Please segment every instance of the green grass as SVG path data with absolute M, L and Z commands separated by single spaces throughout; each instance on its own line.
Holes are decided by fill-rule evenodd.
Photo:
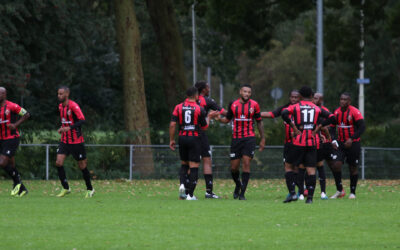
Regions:
M 232 200 L 233 184 L 231 180 L 215 180 L 215 192 L 224 198 L 220 200 L 204 200 L 204 180 L 200 180 L 195 194 L 199 197 L 199 201 L 181 201 L 177 199 L 178 183 L 173 180 L 142 180 L 133 182 L 117 181 L 95 181 L 96 196 L 91 199 L 84 199 L 84 181 L 71 181 L 72 194 L 64 198 L 54 197 L 59 191 L 59 181 L 25 181 L 30 192 L 26 197 L 14 198 L 9 195 L 11 185 L 11 181 L 0 181 L 0 249 L 125 249 L 129 248 L 148 249 L 279 249 L 367 249 L 400 248 L 400 181 L 360 181 L 356 200 L 343 199 L 323 201 L 316 197 L 313 205 L 307 205 L 300 201 L 288 204 L 281 203 L 287 192 L 282 180 L 250 180 L 246 201 Z M 328 181 L 328 194 L 334 194 L 333 182 Z

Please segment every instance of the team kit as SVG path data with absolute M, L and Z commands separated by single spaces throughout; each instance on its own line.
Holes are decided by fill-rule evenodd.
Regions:
M 226 110 L 218 106 L 214 100 L 208 97 L 210 88 L 207 82 L 200 81 L 186 91 L 187 98 L 181 103 L 176 106 L 172 114 L 169 131 L 171 149 L 176 150 L 175 131 L 180 131 L 178 140 L 181 165 L 180 171 L 179 198 L 183 200 L 198 200 L 194 193 L 198 179 L 198 169 L 202 160 L 206 189 L 205 198 L 214 199 L 220 198 L 213 191 L 213 185 L 210 148 L 206 132 L 210 120 L 213 119 L 222 123 L 232 123 L 232 138 L 230 150 L 231 175 L 235 185 L 233 192 L 233 199 L 246 200 L 245 194 L 250 178 L 250 166 L 256 150 L 256 142 L 255 125 L 260 135 L 259 152 L 263 151 L 265 144 L 264 131 L 262 119 L 282 117 L 285 129 L 285 139 L 283 151 L 284 172 L 288 193 L 283 202 L 288 203 L 303 199 L 308 204 L 312 204 L 317 181 L 317 172 L 321 188 L 321 200 L 342 198 L 346 196 L 342 183 L 342 165 L 347 162 L 350 172 L 350 190 L 349 199 L 355 199 L 358 176 L 358 167 L 361 150 L 360 138 L 365 129 L 364 119 L 360 111 L 351 104 L 351 95 L 346 92 L 341 94 L 338 108 L 332 114 L 323 104 L 323 94 L 314 92 L 310 87 L 306 86 L 290 92 L 288 103 L 272 111 L 261 112 L 259 104 L 251 98 L 252 87 L 248 84 L 241 85 L 238 99 L 231 102 Z M 326 176 L 324 168 L 324 160 L 330 168 L 333 174 L 337 191 L 329 198 L 326 193 Z
M 231 102 L 226 110 L 209 97 L 210 86 L 206 81 L 200 81 L 186 91 L 187 98 L 174 108 L 169 128 L 170 141 L 169 146 L 174 151 L 179 144 L 179 153 L 181 164 L 179 172 L 179 200 L 198 200 L 194 194 L 198 179 L 198 171 L 201 161 L 203 165 L 203 171 L 206 188 L 205 199 L 220 199 L 213 191 L 213 182 L 211 152 L 206 130 L 211 119 L 224 123 L 232 123 L 232 140 L 230 150 L 230 170 L 234 184 L 233 199 L 246 200 L 245 194 L 250 177 L 250 166 L 256 150 L 256 135 L 254 126 L 256 125 L 260 136 L 259 151 L 263 151 L 265 144 L 264 131 L 262 119 L 282 117 L 285 129 L 285 139 L 283 152 L 284 174 L 288 191 L 284 204 L 302 199 L 308 204 L 312 203 L 315 189 L 317 171 L 321 188 L 321 199 L 329 199 L 326 193 L 326 177 L 323 163 L 326 162 L 332 171 L 337 191 L 330 199 L 343 198 L 346 194 L 342 184 L 342 165 L 347 162 L 350 171 L 350 192 L 349 199 L 355 199 L 358 176 L 358 167 L 361 149 L 360 138 L 365 129 L 364 120 L 359 110 L 351 105 L 351 94 L 343 93 L 340 97 L 340 106 L 332 114 L 323 104 L 323 94 L 314 93 L 310 87 L 305 86 L 298 90 L 291 91 L 288 103 L 272 111 L 262 112 L 258 103 L 251 98 L 252 88 L 249 84 L 241 85 L 238 99 Z M 58 88 L 59 107 L 61 126 L 58 130 L 61 138 L 57 151 L 56 167 L 62 188 L 57 197 L 64 197 L 71 192 L 63 165 L 67 156 L 72 155 L 81 170 L 87 189 L 84 197 L 89 198 L 94 196 L 95 190 L 92 185 L 81 128 L 85 122 L 85 118 L 78 104 L 69 99 L 70 91 L 66 85 Z M 0 165 L 13 180 L 12 196 L 22 197 L 28 194 L 28 190 L 21 180 L 21 176 L 16 167 L 14 157 L 19 145 L 18 126 L 30 117 L 30 113 L 17 104 L 7 100 L 7 90 L 0 86 Z M 175 141 L 175 132 L 178 131 L 178 142 Z

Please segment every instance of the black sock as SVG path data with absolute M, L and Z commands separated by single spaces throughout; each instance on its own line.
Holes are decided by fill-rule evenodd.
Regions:
M 350 189 L 351 193 L 356 194 L 356 190 L 358 178 L 358 174 L 354 175 L 350 175 Z
M 326 193 L 326 176 L 324 168 L 324 166 L 322 166 L 317 168 L 318 172 L 319 179 L 321 191 L 322 192 Z
M 235 172 L 231 170 L 231 172 L 232 178 L 236 185 L 236 187 L 241 187 L 242 184 L 241 183 L 239 176 L 240 175 L 239 171 L 237 171 Z
M 302 194 L 304 194 L 304 183 L 305 173 L 305 169 L 301 168 L 299 168 L 299 173 L 297 174 L 297 178 L 295 179 L 296 181 L 296 185 L 297 185 L 299 189 L 299 193 Z
M 91 183 L 90 174 L 87 168 L 86 166 L 86 168 L 82 170 L 83 177 L 85 181 L 87 188 L 87 190 L 93 190 L 92 184 Z
M 212 193 L 213 189 L 213 178 L 212 174 L 205 174 L 204 176 L 206 187 L 206 192 L 208 193 Z
M 186 182 L 187 174 L 189 167 L 188 165 L 184 164 L 182 164 L 181 167 L 179 174 L 180 178 L 180 184 L 184 184 L 185 186 Z
M 184 182 L 185 188 L 185 194 L 188 195 L 190 190 L 190 185 L 189 174 L 186 173 L 185 178 L 185 184 Z
M 343 191 L 342 180 L 342 175 L 341 171 L 339 172 L 333 172 L 334 177 L 337 190 L 337 191 L 341 191 L 339 192 Z
M 244 195 L 245 191 L 246 191 L 250 176 L 250 173 L 248 172 L 242 172 L 242 180 L 241 191 L 240 195 Z
M 192 168 L 191 167 L 189 176 L 190 184 L 189 195 L 193 197 L 194 191 L 196 187 L 198 178 L 198 168 Z
M 316 175 L 307 175 L 306 178 L 306 185 L 308 192 L 308 199 L 312 199 L 313 197 L 314 192 L 316 184 Z
M 7 173 L 13 180 L 14 184 L 14 186 L 21 183 L 21 178 L 19 173 L 17 169 L 12 167 L 11 165 L 7 165 L 4 169 Z
M 291 172 L 286 172 L 285 175 L 286 183 L 288 190 L 291 195 L 294 195 L 295 193 L 295 180 L 293 171 L 289 171 Z
M 63 166 L 59 167 L 57 167 L 58 173 L 59 178 L 64 189 L 69 189 L 68 180 L 67 182 L 65 171 Z

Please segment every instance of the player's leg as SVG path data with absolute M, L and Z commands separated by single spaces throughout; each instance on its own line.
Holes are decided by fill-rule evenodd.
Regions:
M 74 159 L 78 162 L 78 166 L 82 172 L 82 176 L 85 182 L 87 189 L 86 195 L 85 196 L 86 198 L 90 198 L 94 196 L 95 191 L 92 185 L 91 180 L 90 173 L 87 167 L 87 163 L 86 152 L 85 148 L 84 143 L 80 143 L 78 144 L 70 145 L 71 147 L 72 152 L 71 153 Z
M 28 193 L 28 192 L 21 180 L 21 177 L 19 172 L 15 166 L 14 156 L 18 148 L 19 144 L 19 138 L 15 138 L 13 139 L 3 140 L 1 143 L 0 166 L 4 168 L 4 169 L 7 173 L 13 180 L 13 190 L 11 191 L 11 195 L 14 196 L 21 196 L 21 197 Z
M 189 178 L 189 155 L 187 142 L 187 138 L 182 136 L 179 136 L 178 142 L 179 146 L 179 152 L 181 163 L 181 167 L 179 173 L 180 178 L 179 195 L 179 199 L 184 200 L 186 199 L 189 192 L 190 187 Z
M 337 150 L 333 150 L 332 157 L 332 163 L 330 166 L 332 173 L 334 177 L 336 188 L 337 190 L 335 194 L 330 197 L 332 199 L 341 198 L 346 195 L 345 194 L 342 183 L 342 167 L 344 160 L 345 154 L 344 156 L 343 147 L 344 147 L 343 143 L 339 143 L 339 149 Z
M 239 200 L 246 200 L 245 195 L 245 194 L 250 177 L 250 167 L 251 161 L 254 156 L 255 149 L 256 145 L 256 141 L 255 137 L 244 138 L 243 141 L 244 144 L 241 151 L 242 158 L 241 163 L 242 161 L 242 178 L 241 183 L 242 181 L 241 189 L 239 197 Z
M 194 196 L 194 192 L 197 184 L 198 178 L 198 170 L 200 163 L 200 157 L 201 151 L 200 138 L 192 137 L 194 138 L 189 138 L 189 153 L 188 151 L 189 163 L 190 170 L 189 179 L 189 193 L 187 197 L 187 200 L 196 200 L 198 199 Z
M 299 192 L 298 192 L 300 201 L 301 200 L 304 200 L 304 196 L 305 196 L 304 192 L 305 192 L 304 188 L 305 182 L 305 175 L 306 169 L 304 165 L 302 164 L 301 164 L 297 167 L 298 169 L 298 173 L 299 174 L 295 175 L 296 179 L 296 184 L 298 187 Z
M 219 198 L 218 196 L 213 193 L 213 182 L 212 167 L 211 152 L 209 143 L 208 138 L 205 132 L 201 132 L 203 133 L 200 133 L 201 145 L 201 158 L 203 162 L 203 172 L 205 181 L 206 189 L 205 198 Z
M 295 192 L 295 186 L 296 180 L 294 172 L 295 166 L 301 164 L 304 153 L 301 147 L 293 145 L 292 145 L 290 149 L 286 158 L 285 165 L 285 179 L 287 187 L 288 190 L 290 195 L 288 195 L 284 201 L 284 203 L 287 203 L 292 201 L 296 201 L 298 198 Z
M 232 178 L 235 184 L 235 188 L 233 194 L 233 198 L 235 199 L 239 198 L 240 191 L 242 183 L 241 182 L 240 177 L 240 173 L 239 169 L 240 165 L 240 160 L 242 156 L 241 153 L 241 147 L 243 147 L 243 144 L 241 139 L 234 139 L 236 138 L 232 139 L 232 140 L 230 152 L 231 174 Z
M 328 150 L 327 146 L 327 143 L 323 143 L 317 151 L 317 165 L 318 177 L 320 185 L 321 191 L 321 199 L 325 200 L 329 198 L 328 197 L 326 194 L 326 175 L 323 162 L 324 159 L 327 159 Z M 331 144 L 329 143 L 328 143 L 329 146 Z
M 58 193 L 57 197 L 63 197 L 71 192 L 66 176 L 65 170 L 63 165 L 66 158 L 69 153 L 68 145 L 61 142 L 60 141 L 57 151 L 56 166 L 58 174 L 59 179 L 63 188 L 59 194 Z
M 358 167 L 361 148 L 360 142 L 353 142 L 352 146 L 351 147 L 348 151 L 347 160 L 348 165 L 349 163 L 350 181 L 350 192 L 349 199 L 355 199 L 356 197 L 356 190 L 358 179 Z
M 304 166 L 305 164 L 307 174 L 305 178 L 306 187 L 308 191 L 308 193 L 306 203 L 310 204 L 311 203 L 313 202 L 313 197 L 316 185 L 316 169 L 317 153 L 317 149 L 314 147 L 306 147 L 306 152 L 304 156 Z

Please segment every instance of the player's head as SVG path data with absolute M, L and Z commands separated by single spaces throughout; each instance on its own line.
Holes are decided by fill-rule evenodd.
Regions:
M 69 95 L 70 91 L 68 87 L 66 86 L 60 86 L 58 89 L 58 98 L 59 102 L 63 103 L 64 102 L 69 99 Z
M 4 102 L 2 101 L 6 100 L 7 96 L 7 92 L 5 88 L 4 87 L 0 87 L 0 102 Z
M 313 92 L 311 88 L 308 86 L 303 86 L 299 91 L 300 94 L 303 99 L 311 99 L 312 97 Z
M 323 94 L 321 93 L 315 93 L 313 97 L 313 103 L 318 106 L 321 106 L 323 102 Z
M 252 91 L 252 89 L 251 85 L 247 84 L 242 84 L 244 85 L 241 85 L 240 89 L 240 93 L 241 99 L 245 102 L 246 102 L 250 99 Z
M 198 93 L 204 95 L 204 96 L 208 96 L 209 94 L 210 89 L 209 85 L 206 81 L 202 80 L 200 81 L 199 81 L 195 83 L 195 87 L 198 89 Z
M 198 100 L 198 89 L 196 87 L 192 86 L 193 87 L 188 88 L 186 92 L 186 94 L 187 98 L 195 100 Z
M 289 99 L 291 104 L 294 104 L 299 102 L 300 98 L 300 94 L 298 90 L 293 90 L 290 92 Z
M 347 108 L 351 103 L 351 97 L 350 93 L 346 92 L 345 92 L 341 94 L 340 99 L 340 107 L 343 108 Z

